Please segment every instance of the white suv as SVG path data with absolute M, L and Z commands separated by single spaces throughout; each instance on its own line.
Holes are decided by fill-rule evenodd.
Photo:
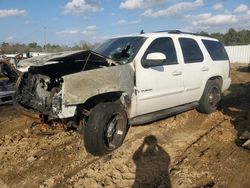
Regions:
M 34 111 L 41 114 L 49 119 L 64 119 L 69 124 L 83 128 L 85 148 L 94 155 L 102 155 L 112 151 L 121 145 L 127 132 L 129 125 L 143 124 L 195 108 L 201 112 L 208 113 L 215 111 L 221 98 L 221 93 L 227 89 L 231 83 L 230 74 L 230 63 L 226 52 L 222 44 L 216 39 L 178 31 L 159 32 L 113 38 L 105 42 L 93 51 L 81 51 L 57 55 L 50 55 L 45 62 L 41 62 L 36 66 L 31 66 L 27 73 L 22 74 L 17 82 L 17 90 L 14 103 L 23 109 Z

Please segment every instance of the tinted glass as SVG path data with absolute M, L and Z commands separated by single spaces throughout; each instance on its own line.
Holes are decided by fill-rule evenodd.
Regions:
M 202 40 L 202 41 L 205 46 L 211 57 L 214 61 L 223 60 L 229 60 L 228 56 L 226 52 L 226 51 L 221 43 L 216 41 L 206 40 Z
M 177 64 L 177 57 L 175 47 L 172 39 L 167 37 L 165 38 L 158 38 L 153 41 L 150 45 L 146 51 L 146 52 L 143 57 L 143 59 L 146 59 L 147 55 L 151 53 L 159 52 L 165 54 L 167 58 L 167 60 L 165 64 L 169 65 L 173 64 Z
M 180 38 L 179 40 L 182 50 L 184 58 L 185 63 L 193 63 L 202 62 L 203 60 L 203 55 L 200 48 L 198 44 L 195 40 L 187 38 Z
M 135 56 L 143 43 L 144 43 L 145 39 L 144 37 L 122 37 L 120 38 L 110 39 L 105 42 L 95 49 L 94 51 L 100 54 L 115 60 L 116 61 L 118 61 L 123 64 L 129 63 Z

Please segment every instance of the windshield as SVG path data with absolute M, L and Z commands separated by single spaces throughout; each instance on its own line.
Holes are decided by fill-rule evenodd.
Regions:
M 100 54 L 110 58 L 123 64 L 125 64 L 131 62 L 139 50 L 142 44 L 144 43 L 145 39 L 144 37 L 123 37 L 121 38 L 109 39 L 94 50 L 96 52 Z

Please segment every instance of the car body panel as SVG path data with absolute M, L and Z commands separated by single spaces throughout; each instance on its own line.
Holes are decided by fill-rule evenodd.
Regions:
M 182 71 L 182 65 L 179 63 L 172 65 L 165 65 L 153 67 L 145 68 L 142 65 L 142 59 L 146 51 L 152 42 L 161 37 L 173 38 L 170 36 L 162 35 L 160 36 L 152 36 L 147 39 L 135 59 L 136 67 L 136 85 L 137 91 L 136 104 L 137 102 L 136 109 L 136 116 L 172 107 L 183 103 L 183 97 L 184 91 L 183 78 L 182 74 L 173 75 L 174 72 Z M 177 59 L 179 58 L 178 51 L 176 50 L 177 55 Z
M 82 104 L 88 99 L 93 96 L 105 93 L 112 92 L 125 92 L 131 97 L 134 90 L 134 71 L 130 63 L 125 65 L 115 66 L 111 67 L 107 67 L 86 71 L 64 76 L 63 79 L 64 80 L 62 92 L 63 92 L 63 104 L 68 105 Z

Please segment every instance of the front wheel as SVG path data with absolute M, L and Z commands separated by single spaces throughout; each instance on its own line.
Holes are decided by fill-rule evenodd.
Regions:
M 202 96 L 199 102 L 199 106 L 197 108 L 198 111 L 204 113 L 209 114 L 217 110 L 218 103 L 220 102 L 221 98 L 221 90 L 220 86 L 218 82 L 213 80 L 209 80 L 207 83 Z
M 127 115 L 125 111 L 121 105 L 116 103 L 100 103 L 93 108 L 90 115 L 85 128 L 84 135 L 84 142 L 86 150 L 90 153 L 94 155 L 99 156 L 104 155 L 118 148 L 123 142 L 125 138 L 128 128 Z

